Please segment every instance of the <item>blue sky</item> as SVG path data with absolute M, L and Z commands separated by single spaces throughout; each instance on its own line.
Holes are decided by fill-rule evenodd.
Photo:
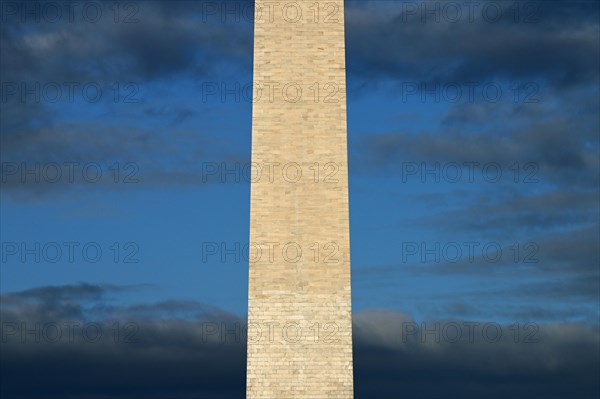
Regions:
M 464 17 L 455 23 L 440 11 L 438 21 L 409 8 L 423 3 L 394 1 L 346 1 L 347 85 L 353 311 L 366 317 L 382 311 L 419 321 L 468 320 L 506 324 L 531 322 L 546 326 L 571 325 L 598 332 L 599 173 L 598 2 L 482 2 L 482 7 L 500 7 L 504 16 L 493 22 L 477 9 L 474 22 Z M 20 19 L 22 2 L 3 3 L 1 80 L 2 202 L 0 291 L 6 298 L 50 286 L 121 287 L 100 296 L 107 306 L 121 307 L 177 301 L 208 306 L 242 319 L 246 316 L 248 261 L 202 255 L 207 243 L 225 243 L 229 247 L 248 244 L 250 184 L 241 173 L 221 177 L 206 174 L 210 167 L 242 167 L 250 162 L 252 102 L 221 91 L 252 83 L 252 21 L 240 14 L 246 3 L 223 17 L 207 12 L 224 7 L 220 2 L 150 1 L 120 3 L 121 11 L 133 15 L 131 23 L 114 22 L 114 9 L 103 3 L 103 16 L 91 24 L 76 11 L 75 22 Z M 79 82 L 72 101 L 67 97 L 68 82 Z M 62 178 L 52 184 L 53 165 L 60 165 Z M 40 182 L 22 170 L 40 167 Z M 62 98 L 52 103 L 52 89 L 59 86 Z M 56 246 L 64 250 L 58 262 L 52 263 Z M 68 259 L 67 245 L 74 245 L 74 261 Z M 72 182 L 66 163 L 76 163 Z M 102 90 L 99 101 L 91 101 L 95 88 Z M 22 244 L 40 255 L 23 255 Z M 103 251 L 97 262 L 90 260 L 98 247 Z M 96 183 L 90 181 L 99 167 L 103 173 Z M 177 316 L 176 308 L 155 318 Z M 91 84 L 87 97 L 78 88 Z M 216 83 L 216 95 L 205 91 Z M 33 95 L 20 86 L 36 88 Z

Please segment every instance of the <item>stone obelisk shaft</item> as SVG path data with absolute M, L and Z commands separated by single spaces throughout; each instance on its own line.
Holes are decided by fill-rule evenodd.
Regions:
M 294 398 L 353 398 L 353 388 L 347 144 L 345 53 L 343 0 L 256 3 L 254 47 L 254 97 L 252 127 L 252 153 L 247 381 L 247 398 L 289 399 Z

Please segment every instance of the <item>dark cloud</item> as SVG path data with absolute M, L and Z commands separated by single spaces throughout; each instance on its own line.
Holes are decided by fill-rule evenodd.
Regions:
M 2 192 L 20 200 L 36 200 L 41 197 L 78 193 L 94 190 L 133 190 L 141 188 L 167 186 L 182 184 L 199 186 L 208 182 L 203 176 L 203 163 L 224 161 L 241 162 L 243 155 L 231 146 L 228 140 L 213 139 L 210 133 L 180 126 L 167 129 L 142 127 L 134 123 L 107 127 L 92 121 L 83 121 L 54 126 L 39 127 L 24 134 L 7 134 L 2 136 Z M 34 171 L 28 175 L 26 170 Z
M 211 335 L 209 340 L 203 325 L 207 323 L 225 323 L 229 326 L 243 325 L 243 319 L 217 308 L 191 303 L 168 302 L 127 307 L 114 306 L 110 314 L 88 319 L 58 317 L 52 320 L 41 313 L 48 310 L 40 307 L 37 312 L 23 313 L 23 309 L 51 298 L 55 307 L 63 307 L 72 299 L 102 307 L 110 293 L 125 287 L 82 285 L 45 287 L 9 294 L 1 299 L 12 298 L 2 309 L 4 340 L 2 344 L 2 396 L 6 398 L 26 397 L 31 398 L 243 398 L 245 388 L 245 341 L 242 334 L 233 334 L 227 340 Z M 487 333 L 483 333 L 484 320 L 473 328 L 472 339 L 464 320 L 429 321 L 423 324 L 400 312 L 367 311 L 354 315 L 354 350 L 356 398 L 393 397 L 400 392 L 411 398 L 507 398 L 592 398 L 598 394 L 598 330 L 583 325 L 549 324 L 521 326 L 519 339 L 507 325 L 494 325 Z M 59 323 L 66 321 L 95 322 L 102 326 L 104 335 L 95 342 L 87 342 L 76 328 L 72 342 L 62 338 L 59 343 L 32 342 L 36 335 L 29 334 L 21 343 L 21 334 L 7 335 L 7 323 L 26 322 L 30 328 L 37 322 L 52 322 Z M 180 308 L 200 310 L 194 317 L 175 317 L 172 312 Z M 438 343 L 435 334 L 425 334 L 424 329 L 436 329 L 440 330 Z M 119 340 L 113 335 L 116 321 L 121 324 Z M 456 325 L 464 335 L 455 343 Z M 502 329 L 503 337 L 495 339 L 496 328 Z
M 536 236 L 542 231 L 560 229 L 566 231 L 589 226 L 598 228 L 598 187 L 600 183 L 598 97 L 599 43 L 599 3 L 587 1 L 563 2 L 479 2 L 474 21 L 470 22 L 465 4 L 452 3 L 463 7 L 461 21 L 453 24 L 441 11 L 430 13 L 421 11 L 447 7 L 445 2 L 377 2 L 353 3 L 347 10 L 348 75 L 350 80 L 386 85 L 397 96 L 391 102 L 417 113 L 393 126 L 378 127 L 386 133 L 363 135 L 350 146 L 351 164 L 354 173 L 384 176 L 390 184 L 411 188 L 402 192 L 403 196 L 412 195 L 430 205 L 427 216 L 418 215 L 409 223 L 422 223 L 429 228 L 448 232 L 514 238 L 528 234 Z M 427 88 L 450 83 L 493 82 L 502 87 L 503 95 L 500 101 L 483 100 L 437 101 L 417 95 L 402 100 L 397 90 L 406 82 L 426 83 Z M 410 162 L 421 169 L 441 169 L 449 164 L 474 165 L 477 176 L 474 184 L 440 182 L 417 174 L 406 179 L 403 169 Z M 483 168 L 491 165 L 500 167 L 504 177 L 496 185 L 482 179 Z M 480 11 L 502 7 L 503 18 L 496 22 L 485 21 Z M 530 103 L 514 99 L 515 90 L 527 92 L 533 88 L 535 93 Z M 424 191 L 436 185 L 435 192 L 420 192 L 415 183 L 426 183 L 430 183 Z M 519 170 L 518 185 L 513 181 L 515 164 Z M 528 12 L 536 21 L 525 21 Z M 464 167 L 461 174 L 466 177 L 469 171 Z M 514 7 L 522 11 L 517 18 Z M 406 225 L 404 219 L 395 226 Z
M 107 293 L 113 291 L 119 291 L 124 288 L 112 285 L 95 285 L 84 283 L 78 285 L 56 286 L 46 286 L 34 288 L 10 294 L 4 295 L 4 300 L 19 299 L 29 299 L 41 302 L 53 301 L 57 303 L 61 301 L 72 299 L 77 300 L 99 300 Z
M 529 313 L 534 320 L 557 321 L 576 321 L 585 320 L 594 324 L 598 319 L 598 303 L 600 299 L 600 237 L 597 225 L 588 224 L 578 228 L 552 230 L 545 227 L 532 234 L 521 235 L 508 225 L 501 230 L 509 232 L 499 240 L 498 234 L 484 235 L 484 230 L 471 227 L 480 237 L 462 240 L 445 234 L 441 240 L 406 240 L 415 247 L 399 247 L 395 264 L 359 269 L 357 275 L 376 279 L 380 286 L 385 281 L 420 281 L 424 284 L 443 284 L 451 291 L 437 295 L 424 294 L 407 300 L 424 305 L 424 310 L 438 314 L 448 314 L 460 317 L 481 317 L 485 315 L 518 320 Z M 466 287 L 458 288 L 452 284 L 444 283 L 456 278 L 463 279 L 468 282 Z M 417 246 L 428 248 L 431 252 L 423 258 L 424 250 L 416 250 Z M 456 225 L 466 215 L 462 215 L 448 225 Z M 486 288 L 465 288 L 476 287 L 486 283 Z M 458 304 L 463 308 L 451 308 Z M 440 224 L 440 217 L 434 219 Z M 437 260 L 432 253 L 437 253 Z
M 386 177 L 390 183 L 412 188 L 409 194 L 428 204 L 428 213 L 413 221 L 433 229 L 478 236 L 517 240 L 524 236 L 531 240 L 539 239 L 541 233 L 561 229 L 568 240 L 568 232 L 581 228 L 598 229 L 598 187 L 600 183 L 600 174 L 597 109 L 590 108 L 590 104 L 598 105 L 597 91 L 593 96 L 588 89 L 573 89 L 559 93 L 554 90 L 538 104 L 493 103 L 453 104 L 433 128 L 417 132 L 408 125 L 397 131 L 362 138 L 351 159 L 355 172 L 369 174 L 375 172 Z M 459 181 L 452 181 L 456 166 L 461 168 Z M 437 170 L 437 177 L 423 176 L 425 170 Z M 411 176 L 407 172 L 407 164 L 417 169 Z M 449 174 L 443 171 L 452 164 Z
M 2 117 L 0 121 L 2 163 L 25 163 L 27 168 L 43 167 L 50 163 L 99 163 L 105 170 L 117 161 L 122 165 L 133 161 L 146 177 L 142 184 L 151 185 L 199 183 L 199 163 L 210 153 L 219 159 L 243 156 L 225 139 L 218 139 L 205 128 L 207 118 L 214 118 L 214 111 L 199 100 L 201 82 L 251 75 L 252 23 L 246 19 L 222 21 L 220 13 L 207 15 L 206 4 L 219 5 L 214 2 L 133 2 L 107 3 L 98 2 L 60 3 L 63 17 L 56 22 L 45 20 L 41 11 L 47 2 L 10 2 L 3 10 L 0 40 L 0 79 L 2 83 Z M 115 188 L 110 184 L 83 185 L 81 179 L 74 184 L 50 183 L 45 180 L 23 182 L 20 176 L 3 176 L 3 192 L 23 200 L 69 191 L 73 188 Z M 93 22 L 85 19 L 83 11 L 90 4 L 94 10 L 100 6 L 102 17 Z M 16 5 L 18 9 L 38 10 L 38 14 L 15 15 L 5 11 Z M 177 86 L 183 81 L 189 94 L 182 93 Z M 83 87 L 93 86 L 89 96 L 84 95 Z M 56 86 L 61 94 L 58 101 L 53 101 Z M 198 86 L 196 91 L 189 90 L 189 85 Z M 96 101 L 96 87 L 100 94 Z M 238 2 L 238 7 L 249 2 Z M 73 9 L 73 20 L 68 16 Z
M 396 166 L 406 162 L 426 162 L 431 168 L 434 162 L 443 163 L 453 162 L 463 165 L 469 163 L 479 170 L 489 164 L 496 164 L 502 167 L 506 176 L 510 166 L 518 162 L 521 168 L 532 168 L 521 173 L 528 175 L 519 177 L 519 182 L 532 175 L 527 183 L 559 183 L 589 188 L 599 183 L 598 143 L 590 140 L 589 136 L 594 128 L 588 125 L 585 130 L 576 130 L 564 120 L 556 119 L 548 122 L 533 122 L 520 127 L 485 125 L 486 132 L 472 133 L 463 129 L 448 129 L 431 132 L 409 132 L 384 134 L 364 139 L 362 155 L 356 161 L 378 166 Z
M 203 19 L 203 2 L 120 2 L 109 4 L 91 2 L 94 9 L 99 8 L 101 17 L 90 22 L 83 17 L 86 2 L 76 4 L 73 21 L 66 16 L 53 23 L 43 18 L 40 22 L 30 15 L 22 19 L 17 15 L 6 15 L 2 28 L 2 47 L 7 50 L 2 59 L 3 81 L 74 82 L 98 81 L 102 82 L 127 81 L 143 82 L 167 78 L 179 73 L 196 74 L 200 76 L 218 73 L 217 67 L 223 63 L 232 63 L 251 70 L 252 26 L 248 21 L 225 23 L 215 17 Z M 32 1 L 28 7 L 43 7 L 44 1 Z M 115 4 L 120 4 L 119 20 L 115 23 Z M 67 13 L 69 8 L 65 6 L 62 12 Z
M 503 192 L 497 192 L 482 194 L 475 199 L 465 198 L 463 202 L 465 206 L 459 209 L 446 211 L 441 215 L 435 212 L 421 220 L 428 225 L 453 225 L 455 230 L 470 231 L 477 231 L 480 235 L 491 236 L 493 232 L 497 238 L 507 239 L 511 237 L 519 237 L 526 233 L 531 237 L 539 237 L 543 231 L 551 231 L 557 229 L 570 231 L 592 225 L 591 234 L 595 227 L 598 216 L 597 201 L 598 194 L 590 190 L 570 191 L 566 188 L 560 188 L 540 193 L 529 194 L 518 189 L 502 187 Z M 571 242 L 567 233 L 561 237 Z
M 509 397 L 567 397 L 574 394 L 571 384 L 582 384 L 581 397 L 593 396 L 598 384 L 598 379 L 589 374 L 590 379 L 581 378 L 589 371 L 594 373 L 597 366 L 583 361 L 584 351 L 579 352 L 579 344 L 585 342 L 594 347 L 596 331 L 590 330 L 584 332 L 573 326 L 540 326 L 537 334 L 530 333 L 540 339 L 537 343 L 520 341 L 516 344 L 510 335 L 495 343 L 483 342 L 474 330 L 473 343 L 449 344 L 449 334 L 440 333 L 440 344 L 435 343 L 435 335 L 426 335 L 423 328 L 435 331 L 435 321 L 417 325 L 422 329 L 412 335 L 408 333 L 406 316 L 390 313 L 364 313 L 355 316 L 355 357 L 358 366 L 364 366 L 364 382 L 357 377 L 356 383 L 357 393 L 365 397 L 393 395 L 394 390 L 399 390 L 409 397 L 431 398 L 488 397 L 498 398 Z M 542 388 L 541 384 L 545 375 L 556 375 L 559 379 Z M 453 322 L 462 325 L 461 320 L 439 322 L 441 331 Z M 558 377 L 563 367 L 570 369 L 565 376 Z M 505 326 L 504 333 L 510 332 Z M 557 333 L 562 337 L 557 339 Z
M 42 287 L 2 296 L 3 341 L 2 346 L 2 397 L 61 398 L 165 398 L 228 398 L 239 397 L 245 388 L 245 347 L 239 335 L 223 343 L 213 336 L 208 340 L 202 323 L 224 323 L 242 325 L 238 317 L 214 307 L 196 303 L 172 301 L 130 306 L 116 304 L 111 300 L 110 295 L 137 288 L 102 285 L 79 284 L 75 285 Z M 56 322 L 64 334 L 56 343 L 49 343 L 42 334 L 39 342 L 35 342 L 35 335 L 25 336 L 26 342 L 22 343 L 20 333 L 15 336 L 7 335 L 14 322 L 19 330 L 23 324 L 33 329 L 38 322 L 42 329 Z M 184 311 L 192 311 L 193 318 L 181 318 Z M 68 336 L 68 327 L 63 323 L 71 323 L 73 334 Z M 83 327 L 89 328 L 90 334 L 84 336 Z M 102 334 L 98 336 L 96 326 L 100 327 Z M 80 311 L 67 311 L 76 306 Z
M 374 1 L 360 7 L 354 3 L 347 10 L 348 72 L 357 79 L 374 83 L 372 76 L 402 81 L 453 82 L 479 82 L 500 79 L 518 80 L 529 79 L 548 81 L 558 86 L 570 86 L 597 82 L 597 72 L 599 68 L 598 37 L 598 3 L 591 1 L 564 2 L 560 1 L 519 3 L 488 1 L 477 2 L 473 9 L 463 3 L 454 3 L 454 9 L 447 11 L 445 2 L 429 1 L 420 2 Z M 427 14 L 426 10 L 437 10 Z M 499 11 L 501 18 L 495 17 Z M 459 14 L 455 13 L 458 4 Z
M 13 316 L 19 315 L 19 317 L 27 320 L 32 319 L 40 321 L 67 320 L 72 318 L 87 319 L 90 304 L 100 305 L 112 294 L 117 294 L 126 291 L 144 287 L 142 286 L 136 287 L 132 286 L 128 287 L 118 286 L 108 284 L 100 285 L 82 283 L 77 285 L 53 286 L 44 286 L 8 294 L 2 295 L 2 311 L 5 316 L 9 314 Z

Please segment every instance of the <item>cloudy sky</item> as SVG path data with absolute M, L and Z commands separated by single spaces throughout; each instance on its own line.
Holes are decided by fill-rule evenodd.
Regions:
M 440 2 L 345 1 L 355 382 L 356 397 L 461 398 L 596 398 L 599 392 L 599 248 L 599 129 L 600 12 L 598 0 Z M 246 167 L 250 161 L 252 90 L 253 2 L 217 1 L 38 2 L 2 1 L 0 18 L 1 245 L 2 397 L 13 398 L 242 398 L 245 390 L 245 321 L 247 309 L 249 208 L 250 186 Z

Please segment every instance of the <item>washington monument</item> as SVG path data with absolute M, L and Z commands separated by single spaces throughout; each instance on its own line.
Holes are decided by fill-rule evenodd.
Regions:
M 347 142 L 344 16 L 344 0 L 282 1 L 257 1 L 254 34 L 254 100 L 252 122 L 252 163 L 255 174 L 251 184 L 250 250 L 247 370 L 247 398 L 287 399 L 292 398 L 353 398 L 353 379 Z

